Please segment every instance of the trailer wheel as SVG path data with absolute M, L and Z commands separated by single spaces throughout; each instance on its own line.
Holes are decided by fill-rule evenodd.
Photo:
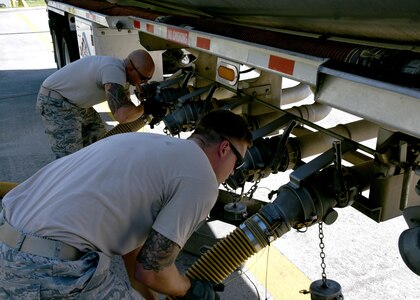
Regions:
M 57 67 L 57 69 L 60 69 L 62 67 L 61 50 L 61 44 L 58 42 L 61 41 L 61 34 L 58 33 L 56 29 L 51 29 L 51 34 L 54 52 L 54 56 Z
M 62 33 L 62 40 L 61 47 L 62 51 L 61 56 L 61 62 L 62 66 L 64 66 L 80 58 L 79 53 L 76 34 L 68 29 L 64 29 Z

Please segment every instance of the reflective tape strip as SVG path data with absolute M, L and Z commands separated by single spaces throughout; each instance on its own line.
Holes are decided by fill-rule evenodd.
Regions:
M 255 51 L 249 51 L 248 56 L 247 62 L 254 65 L 258 66 L 262 66 L 266 68 L 286 74 L 293 75 L 295 70 L 295 61 L 293 60 L 273 55 L 266 53 Z
M 147 23 L 146 26 L 146 28 L 147 32 L 154 33 L 154 25 L 152 24 Z
M 95 15 L 91 13 L 86 13 L 85 18 L 86 16 L 86 19 L 96 22 L 96 15 Z
M 196 46 L 203 49 L 209 50 L 210 48 L 211 43 L 210 39 L 205 38 L 201 37 L 197 37 Z
M 268 66 L 269 69 L 275 70 L 286 74 L 293 75 L 295 63 L 295 61 L 288 59 L 272 55 L 270 55 Z

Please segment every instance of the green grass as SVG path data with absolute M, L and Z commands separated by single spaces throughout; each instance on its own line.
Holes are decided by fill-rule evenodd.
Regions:
M 44 0 L 26 0 L 27 5 L 30 7 L 45 6 L 46 4 Z
M 25 1 L 28 7 L 35 7 L 46 6 L 46 2 L 43 0 L 27 0 Z M 23 5 L 18 5 L 21 4 L 20 1 L 16 0 L 14 0 L 14 7 L 12 3 L 11 2 L 9 8 L 18 7 L 23 7 Z M 7 8 L 5 7 L 0 7 L 3 8 Z

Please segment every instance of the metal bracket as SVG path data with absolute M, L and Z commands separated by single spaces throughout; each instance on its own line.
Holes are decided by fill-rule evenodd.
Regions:
M 255 97 L 258 96 L 262 96 L 267 95 L 271 93 L 271 85 L 260 85 L 262 86 L 257 86 L 244 89 L 243 90 L 246 94 L 251 95 Z
M 290 174 L 290 182 L 287 184 L 296 189 L 300 187 L 301 182 L 316 172 L 326 167 L 336 160 L 336 148 L 331 148 L 308 163 L 303 165 Z M 341 153 L 343 154 L 349 151 L 358 149 L 354 143 L 350 143 L 346 141 L 342 141 Z
M 252 136 L 253 140 L 255 140 L 261 137 L 263 137 L 269 134 L 275 130 L 283 127 L 288 123 L 294 119 L 293 115 L 287 114 L 284 115 L 268 124 L 263 127 L 252 132 Z

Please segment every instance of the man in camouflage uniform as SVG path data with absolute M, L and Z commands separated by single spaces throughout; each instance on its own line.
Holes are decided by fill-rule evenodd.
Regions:
M 147 82 L 153 75 L 155 67 L 151 57 L 145 50 L 135 50 L 124 59 L 105 56 L 92 56 L 80 59 L 55 72 L 42 83 L 37 100 L 37 110 L 42 118 L 52 151 L 59 158 L 72 153 L 100 139 L 107 132 L 99 114 L 92 108 L 96 104 L 107 101 L 114 118 L 120 123 L 125 123 L 134 121 L 144 114 L 144 105 L 136 106 L 130 101 L 129 86 L 133 85 L 138 89 L 140 84 Z

